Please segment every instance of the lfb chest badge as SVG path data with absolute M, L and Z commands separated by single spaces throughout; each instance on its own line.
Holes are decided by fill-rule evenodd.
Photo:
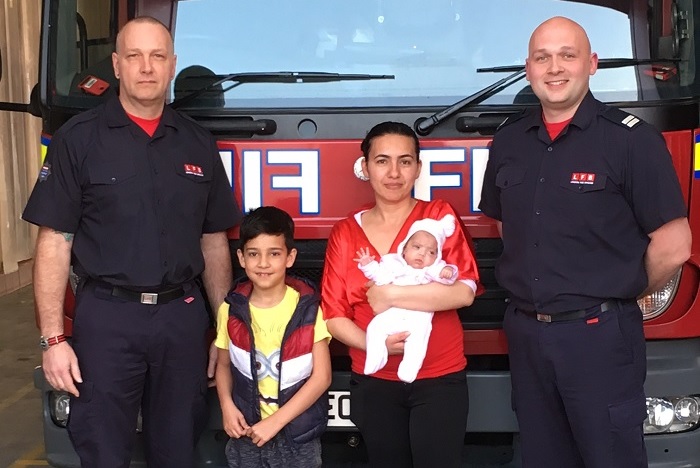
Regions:
M 48 180 L 47 179 L 51 173 L 51 167 L 49 163 L 45 163 L 41 168 L 39 175 L 39 182 L 44 182 L 42 181 Z
M 593 185 L 595 182 L 596 174 L 592 173 L 586 173 L 576 172 L 571 174 L 570 184 L 578 184 Z
M 185 173 L 191 175 L 202 177 L 204 176 L 202 168 L 199 166 L 194 165 L 190 164 L 185 164 L 184 167 Z

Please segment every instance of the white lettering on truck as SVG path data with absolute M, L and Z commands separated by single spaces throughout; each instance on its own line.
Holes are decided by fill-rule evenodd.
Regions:
M 462 187 L 462 173 L 443 173 L 437 174 L 433 173 L 432 168 L 433 164 L 446 163 L 462 163 L 466 162 L 466 150 L 463 148 L 435 148 L 433 149 L 422 149 L 420 153 L 420 159 L 422 162 L 422 168 L 421 173 L 414 186 L 414 194 L 416 198 L 428 201 L 432 199 L 432 188 L 443 187 L 451 187 L 458 188 Z
M 263 205 L 264 186 L 263 173 L 263 165 L 298 165 L 298 172 L 294 175 L 274 175 L 269 178 L 269 189 L 278 190 L 295 189 L 299 191 L 300 214 L 320 214 L 320 156 L 318 150 L 268 150 L 263 162 L 263 152 L 259 150 L 243 150 L 241 156 L 242 166 L 241 191 L 243 198 L 243 207 L 245 212 Z M 417 198 L 431 201 L 433 188 L 463 188 L 462 173 L 438 173 L 433 171 L 433 166 L 443 163 L 467 163 L 466 149 L 461 147 L 455 148 L 429 148 L 421 150 L 422 172 L 415 185 L 414 193 Z M 470 188 L 471 212 L 479 212 L 478 207 L 489 150 L 487 147 L 471 148 L 470 169 L 471 179 Z M 233 151 L 221 149 L 220 153 L 229 182 L 233 188 Z

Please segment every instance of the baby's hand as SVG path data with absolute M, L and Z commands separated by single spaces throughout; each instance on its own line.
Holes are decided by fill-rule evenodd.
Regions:
M 444 267 L 441 271 L 439 276 L 443 279 L 449 279 L 451 278 L 453 274 L 453 270 L 452 269 L 448 267 Z
M 358 258 L 353 259 L 361 265 L 365 266 L 375 259 L 375 257 L 371 255 L 368 247 L 364 248 L 360 248 L 356 253 Z

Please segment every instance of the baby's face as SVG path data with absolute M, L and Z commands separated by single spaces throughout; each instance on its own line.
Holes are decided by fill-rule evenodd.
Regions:
M 418 231 L 410 237 L 405 246 L 403 252 L 403 257 L 409 266 L 420 269 L 431 265 L 435 262 L 437 255 L 437 241 L 434 236 L 425 231 Z

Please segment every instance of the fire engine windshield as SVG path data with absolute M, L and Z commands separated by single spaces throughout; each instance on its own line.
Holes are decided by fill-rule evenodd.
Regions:
M 343 74 L 394 75 L 392 80 L 339 80 L 324 82 L 249 82 L 233 87 L 217 86 L 183 106 L 244 109 L 411 107 L 439 108 L 451 104 L 491 84 L 510 72 L 478 73 L 476 69 L 524 64 L 530 32 L 540 23 L 555 14 L 570 17 L 587 29 L 593 48 L 600 58 L 652 60 L 644 65 L 599 70 L 590 82 L 595 96 L 606 102 L 656 101 L 700 95 L 700 81 L 695 64 L 700 51 L 696 38 L 700 25 L 700 8 L 691 0 L 606 0 L 584 1 L 525 0 L 434 0 L 429 2 L 412 0 L 270 0 L 263 5 L 251 0 L 174 0 L 173 34 L 177 56 L 177 72 L 171 92 L 171 100 L 181 97 L 223 76 L 240 73 L 271 73 L 303 71 Z M 78 0 L 62 0 L 56 10 L 58 24 L 75 21 L 77 28 L 52 28 L 50 39 L 55 43 L 48 61 L 48 100 L 68 107 L 90 107 L 99 96 L 88 93 L 79 85 L 89 76 L 99 77 L 116 87 L 110 59 L 116 28 L 116 12 L 94 18 L 81 15 Z M 486 99 L 481 106 L 526 102 L 527 82 L 523 80 Z M 108 11 L 115 2 L 100 0 Z

